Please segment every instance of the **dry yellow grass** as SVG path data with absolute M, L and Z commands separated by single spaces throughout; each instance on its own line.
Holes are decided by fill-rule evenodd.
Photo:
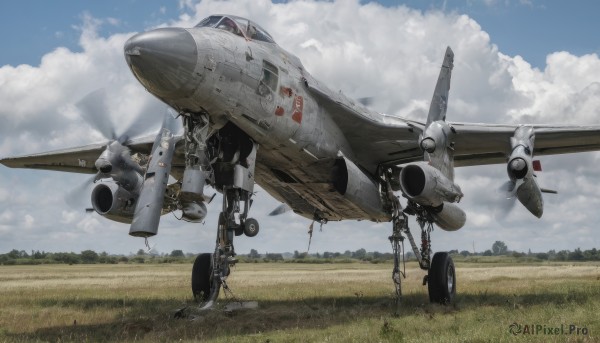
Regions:
M 190 265 L 98 265 L 0 266 L 0 341 L 149 341 L 282 342 L 398 342 L 465 341 L 474 342 L 519 341 L 527 342 L 600 341 L 600 265 L 587 263 L 573 265 L 503 266 L 466 264 L 457 266 L 459 297 L 454 305 L 442 306 L 429 304 L 425 287 L 420 284 L 424 273 L 410 263 L 407 277 L 403 283 L 405 294 L 399 316 L 393 316 L 391 264 L 323 264 L 319 265 L 274 263 L 270 264 L 239 264 L 233 271 L 229 284 L 237 297 L 244 300 L 258 300 L 260 309 L 239 311 L 229 315 L 218 309 L 202 315 L 195 321 L 171 319 L 173 310 L 184 305 L 193 306 L 189 284 Z M 513 323 L 553 326 L 573 324 L 587 329 L 587 335 L 511 335 L 508 327 Z M 220 303 L 224 304 L 227 300 L 222 293 Z

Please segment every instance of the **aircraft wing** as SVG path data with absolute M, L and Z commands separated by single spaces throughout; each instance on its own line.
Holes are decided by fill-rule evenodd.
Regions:
M 357 158 L 360 165 L 373 173 L 379 165 L 396 165 L 415 161 L 423 159 L 423 153 L 418 145 L 419 135 L 423 129 L 425 123 L 412 122 L 398 117 L 382 115 L 369 110 L 347 98 L 342 93 L 335 93 L 322 86 L 315 80 L 306 81 L 307 89 L 317 100 L 319 104 L 332 118 L 344 134 Z
M 80 173 L 93 174 L 97 173 L 95 166 L 95 161 L 105 149 L 108 142 L 77 147 L 42 153 L 0 159 L 0 163 L 11 168 L 21 168 L 51 170 L 58 171 Z M 156 136 L 148 136 L 132 140 L 126 143 L 133 153 L 138 152 L 149 154 Z
M 423 153 L 418 145 L 419 135 L 425 127 L 425 123 L 403 119 L 399 117 L 383 115 L 371 111 L 355 103 L 341 94 L 335 93 L 322 86 L 315 80 L 306 81 L 308 89 L 341 129 L 356 155 L 359 165 L 373 172 L 379 165 L 390 166 L 423 160 Z M 506 163 L 511 151 L 510 139 L 519 125 L 512 125 L 457 123 L 450 123 L 456 133 L 453 138 L 455 167 Z M 594 151 L 600 151 L 600 126 L 533 125 L 535 131 L 535 141 L 534 156 Z
M 511 151 L 510 140 L 518 126 L 513 125 L 475 124 L 451 123 L 456 132 L 454 137 L 455 147 L 455 166 L 467 166 L 505 163 Z M 534 127 L 535 133 L 534 156 L 553 155 L 558 154 L 595 151 L 600 150 L 600 126 L 529 125 Z

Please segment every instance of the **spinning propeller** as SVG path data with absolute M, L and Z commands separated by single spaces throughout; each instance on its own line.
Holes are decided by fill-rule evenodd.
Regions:
M 275 216 L 283 214 L 293 209 L 288 205 L 285 203 L 283 203 L 277 207 L 267 215 L 271 216 Z
M 98 173 L 90 178 L 67 194 L 65 201 L 72 207 L 77 208 L 87 201 L 90 192 L 88 191 L 95 182 L 101 179 L 111 177 L 123 187 L 129 191 L 134 190 L 140 186 L 142 181 L 139 175 L 143 175 L 144 171 L 137 162 L 133 161 L 128 143 L 131 143 L 131 139 L 151 130 L 155 123 L 159 122 L 160 114 L 156 109 L 164 106 L 153 100 L 132 116 L 131 124 L 119 135 L 114 124 L 110 119 L 109 100 L 106 89 L 98 89 L 84 96 L 76 105 L 80 115 L 91 127 L 99 132 L 109 141 L 103 151 L 95 162 Z
M 511 153 L 508 159 L 507 168 L 507 172 L 509 179 L 502 188 L 503 192 L 507 194 L 508 204 L 501 207 L 509 211 L 514 205 L 516 198 L 523 204 L 526 209 L 538 218 L 542 216 L 544 203 L 542 193 L 552 193 L 556 194 L 556 191 L 540 188 L 537 182 L 537 178 L 534 172 L 542 172 L 541 163 L 533 159 L 535 136 L 535 129 L 531 126 L 518 126 L 511 138 Z
M 504 217 L 510 213 L 514 208 L 517 198 L 516 191 L 517 189 L 516 184 L 517 183 L 511 180 L 508 180 L 499 187 L 497 191 L 499 194 L 500 198 L 498 206 L 498 212 L 495 213 L 497 217 Z

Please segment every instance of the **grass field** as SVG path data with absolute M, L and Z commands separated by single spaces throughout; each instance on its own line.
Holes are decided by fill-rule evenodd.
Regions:
M 172 318 L 173 310 L 186 305 L 193 306 L 189 283 L 190 265 L 76 265 L 0 266 L 0 341 L 128 341 L 291 342 L 600 342 L 600 264 L 587 263 L 552 265 L 548 264 L 509 266 L 457 262 L 458 294 L 455 304 L 447 306 L 429 304 L 426 289 L 421 284 L 424 273 L 411 264 L 407 267 L 408 277 L 403 281 L 404 295 L 399 315 L 394 317 L 390 264 L 288 264 L 280 263 L 238 264 L 228 281 L 237 299 L 258 301 L 259 309 L 226 313 L 219 309 L 203 314 L 195 320 Z M 515 336 L 508 331 L 512 323 L 521 324 L 521 333 Z M 575 325 L 580 331 L 569 335 L 570 325 Z M 228 300 L 221 294 L 221 306 Z

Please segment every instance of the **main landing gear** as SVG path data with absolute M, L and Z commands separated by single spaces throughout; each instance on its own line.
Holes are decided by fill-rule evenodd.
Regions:
M 428 289 L 430 302 L 445 304 L 452 302 L 455 296 L 456 290 L 456 281 L 454 265 L 452 259 L 447 252 L 439 252 L 434 255 L 431 266 L 428 273 Z
M 433 259 L 431 259 L 431 241 L 430 234 L 433 229 L 433 220 L 426 210 L 421 206 L 409 200 L 407 208 L 401 212 L 399 202 L 396 203 L 396 210 L 392 221 L 393 225 L 393 229 L 392 234 L 389 239 L 391 243 L 394 257 L 394 266 L 392 274 L 392 279 L 395 287 L 396 297 L 396 304 L 398 309 L 401 296 L 401 276 L 405 278 L 405 272 L 400 270 L 400 260 L 404 261 L 404 238 L 408 238 L 412 249 L 421 269 L 428 271 L 428 273 L 423 280 L 423 285 L 427 284 L 430 302 L 434 303 L 445 304 L 451 303 L 454 300 L 456 292 L 456 277 L 454 264 L 450 255 L 446 252 L 438 252 L 434 254 Z M 416 243 L 408 226 L 408 215 L 415 215 L 418 223 L 421 229 L 421 247 L 419 248 Z

